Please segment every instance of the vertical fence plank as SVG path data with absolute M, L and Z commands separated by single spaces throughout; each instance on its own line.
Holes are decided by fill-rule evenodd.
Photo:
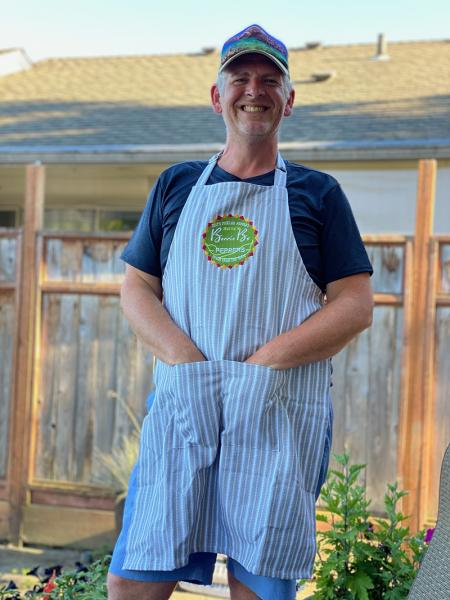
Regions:
M 377 306 L 374 312 L 374 320 L 371 334 L 370 361 L 369 370 L 370 392 L 368 406 L 367 420 L 362 426 L 362 432 L 366 433 L 367 459 L 367 481 L 366 488 L 367 498 L 373 500 L 371 508 L 379 513 L 384 512 L 383 500 L 387 483 L 395 481 L 397 473 L 397 443 L 399 415 L 401 342 L 402 342 L 403 312 L 401 308 L 389 306 Z
M 77 380 L 77 411 L 75 427 L 75 450 L 76 466 L 75 481 L 88 481 L 91 473 L 94 447 L 95 397 L 97 388 L 98 372 L 98 354 L 99 346 L 98 323 L 98 315 L 99 297 L 94 295 L 81 296 L 81 305 L 79 339 L 79 350 Z
M 44 201 L 45 167 L 37 164 L 26 168 L 26 187 L 20 277 L 18 324 L 19 322 L 17 359 L 14 377 L 15 381 L 11 426 L 11 450 L 9 470 L 9 497 L 11 509 L 10 528 L 10 540 L 17 544 L 20 539 L 21 517 L 25 498 L 29 467 L 29 455 L 31 435 L 30 429 L 33 385 L 33 370 L 36 316 L 37 284 L 38 271 L 37 266 L 37 234 L 42 226 Z
M 399 420 L 399 426 L 397 448 L 397 478 L 401 489 L 405 489 L 406 485 L 404 479 L 404 458 L 409 450 L 407 446 L 409 440 L 407 433 L 409 425 L 408 420 L 408 412 L 406 408 L 408 404 L 410 385 L 410 350 L 411 340 L 410 335 L 413 300 L 412 296 L 413 290 L 414 256 L 413 240 L 411 239 L 406 242 L 405 253 L 403 314 L 403 328 L 401 362 L 400 391 Z M 403 498 L 400 503 L 400 508 L 406 513 L 405 499 Z
M 420 527 L 420 483 L 423 454 L 423 442 L 426 395 L 427 391 L 424 376 L 424 366 L 426 361 L 425 350 L 428 332 L 427 313 L 427 295 L 429 248 L 433 225 L 436 176 L 436 160 L 421 160 L 419 164 L 415 235 L 414 244 L 414 267 L 412 275 L 412 286 L 409 309 L 409 333 L 410 341 L 408 357 L 409 383 L 409 393 L 404 405 L 402 418 L 403 424 L 402 434 L 405 438 L 401 447 L 400 468 L 403 484 L 408 492 L 403 504 L 405 512 L 411 516 L 410 526 L 414 531 Z
M 450 306 L 439 306 L 436 311 L 435 334 L 436 347 L 435 352 L 436 393 L 433 405 L 433 420 L 430 426 L 432 431 L 429 457 L 427 457 L 429 465 L 429 487 L 425 492 L 427 496 L 427 510 L 426 514 L 427 524 L 436 519 L 438 500 L 440 472 L 443 456 L 450 439 L 450 420 L 449 409 L 450 387 L 450 355 L 449 351 L 450 341 Z
M 37 429 L 36 448 L 35 453 L 39 458 L 34 467 L 34 476 L 38 479 L 53 478 L 56 440 L 56 404 L 48 400 L 55 398 L 58 381 L 58 369 L 57 365 L 58 347 L 58 330 L 55 324 L 60 322 L 61 305 L 60 298 L 55 295 L 46 295 L 43 299 L 42 306 L 41 355 L 42 365 L 40 386 L 37 397 L 37 413 L 36 417 Z
M 8 427 L 11 404 L 12 373 L 13 355 L 12 341 L 14 336 L 15 314 L 15 309 L 14 294 L 8 293 L 2 293 L 0 299 L 0 403 L 0 479 L 4 478 L 6 474 L 8 442 L 9 437 Z
M 429 490 L 434 487 L 431 478 L 434 474 L 430 464 L 433 448 L 436 442 L 436 438 L 434 434 L 435 414 L 436 410 L 435 381 L 436 377 L 435 366 L 436 344 L 436 296 L 438 283 L 439 243 L 435 240 L 430 243 L 429 252 L 427 296 L 427 303 L 425 319 L 427 330 L 424 342 L 424 366 L 423 375 L 424 411 L 422 465 L 419 498 L 419 526 L 423 526 L 427 519 L 429 499 Z M 444 426 L 447 420 L 443 415 Z

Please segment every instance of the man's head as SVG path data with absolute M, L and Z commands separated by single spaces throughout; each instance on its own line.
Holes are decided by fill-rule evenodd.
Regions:
M 252 25 L 229 39 L 224 44 L 221 55 L 221 62 L 216 83 L 211 90 L 212 103 L 215 112 L 223 115 L 229 136 L 235 133 L 259 137 L 273 136 L 277 131 L 282 117 L 290 115 L 295 94 L 290 81 L 288 67 L 288 53 L 285 46 L 257 25 Z
M 222 94 L 224 87 L 225 73 L 232 62 L 243 57 L 247 54 L 258 54 L 267 58 L 275 64 L 282 74 L 283 86 L 287 98 L 292 89 L 292 85 L 290 80 L 288 62 L 288 51 L 285 45 L 279 40 L 272 36 L 257 24 L 253 24 L 231 37 L 224 43 L 221 53 L 221 60 L 216 82 L 220 93 Z
M 272 36 L 257 24 L 253 24 L 243 30 L 230 38 L 224 43 L 221 54 L 221 63 L 219 69 L 219 73 L 221 72 L 237 58 L 245 54 L 260 54 L 273 61 L 276 65 L 285 75 L 289 76 L 288 61 L 288 52 L 286 47 L 283 43 Z

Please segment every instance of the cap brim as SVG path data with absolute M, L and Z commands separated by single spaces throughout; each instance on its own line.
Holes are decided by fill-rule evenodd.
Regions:
M 260 50 L 250 49 L 243 49 L 243 50 L 235 54 L 225 61 L 220 67 L 218 72 L 221 72 L 235 60 L 245 54 L 259 54 L 264 56 L 273 62 L 285 75 L 289 75 L 288 68 L 284 64 L 271 54 Z

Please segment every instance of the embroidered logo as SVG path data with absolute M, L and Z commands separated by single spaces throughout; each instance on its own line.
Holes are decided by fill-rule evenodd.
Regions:
M 210 262 L 223 269 L 232 268 L 243 264 L 253 255 L 258 244 L 258 232 L 253 223 L 253 222 L 241 215 L 229 215 L 218 215 L 213 221 L 209 222 L 202 235 L 202 248 Z

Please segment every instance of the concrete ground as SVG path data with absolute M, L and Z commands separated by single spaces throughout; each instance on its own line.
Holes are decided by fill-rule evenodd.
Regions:
M 62 565 L 65 570 L 73 570 L 76 566 L 76 562 L 87 564 L 90 560 L 99 558 L 99 556 L 93 555 L 88 551 L 81 551 L 73 549 L 23 546 L 19 547 L 8 544 L 0 544 L 0 587 L 7 585 L 10 580 L 14 581 L 22 592 L 32 588 L 38 581 L 35 577 L 25 575 L 25 573 L 39 566 L 39 575 L 44 576 L 44 569 L 58 565 Z M 204 586 L 197 586 L 197 590 L 184 590 L 180 588 L 175 591 L 171 598 L 175 600 L 211 600 L 214 596 L 201 593 Z M 306 599 L 312 592 L 312 585 L 307 585 L 305 589 L 297 593 L 297 600 Z M 219 594 L 225 598 L 230 596 Z

